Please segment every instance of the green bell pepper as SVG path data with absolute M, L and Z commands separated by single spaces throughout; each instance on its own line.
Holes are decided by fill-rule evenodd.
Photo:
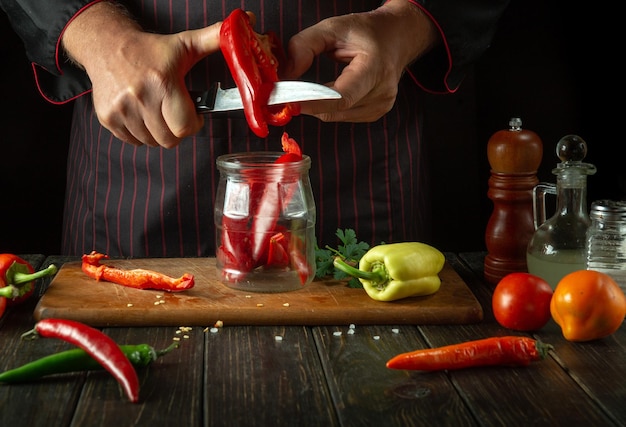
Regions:
M 442 270 L 445 262 L 445 257 L 439 250 L 427 244 L 416 242 L 404 242 L 402 243 L 383 244 L 371 248 L 360 260 L 358 269 L 351 266 L 337 256 L 334 261 L 334 266 L 347 274 L 359 279 L 368 295 L 373 299 L 380 301 L 391 301 L 413 296 L 421 296 L 433 294 L 439 290 L 441 283 L 438 273 Z

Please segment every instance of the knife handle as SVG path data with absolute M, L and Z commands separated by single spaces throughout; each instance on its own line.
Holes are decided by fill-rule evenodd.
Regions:
M 210 113 L 214 108 L 215 100 L 218 88 L 219 83 L 215 83 L 206 91 L 189 91 L 190 95 L 194 103 L 196 111 L 202 114 Z

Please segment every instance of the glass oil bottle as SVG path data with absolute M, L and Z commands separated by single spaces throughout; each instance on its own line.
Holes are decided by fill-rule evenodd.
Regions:
M 562 277 L 571 272 L 586 269 L 586 233 L 590 225 L 586 201 L 587 191 L 587 176 L 592 175 L 596 172 L 595 166 L 582 161 L 587 153 L 587 145 L 583 139 L 575 135 L 567 135 L 558 142 L 555 152 L 561 161 L 552 171 L 556 178 L 556 184 L 541 183 L 534 188 L 534 216 L 536 229 L 528 245 L 527 254 L 527 264 L 529 273 L 542 277 L 554 289 Z M 546 221 L 545 194 L 556 194 L 556 213 Z

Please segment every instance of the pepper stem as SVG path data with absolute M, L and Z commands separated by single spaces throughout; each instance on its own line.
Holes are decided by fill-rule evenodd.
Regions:
M 55 274 L 58 270 L 56 265 L 52 264 L 46 268 L 33 273 L 25 273 L 15 270 L 7 272 L 7 284 L 12 285 L 19 287 L 22 284 L 31 282 L 40 278 Z
M 543 359 L 548 356 L 549 351 L 553 350 L 555 348 L 550 344 L 544 343 L 538 340 L 535 342 L 535 346 L 539 354 L 541 359 Z
M 39 335 L 35 328 L 34 328 L 30 330 L 29 330 L 21 335 L 21 339 L 25 339 L 32 340 L 39 338 Z
M 180 345 L 180 343 L 175 341 L 165 348 L 160 350 L 156 350 L 156 353 L 157 357 L 160 357 L 168 353 L 174 349 L 178 348 Z
M 345 262 L 339 257 L 335 257 L 333 263 L 336 268 L 353 277 L 369 281 L 375 286 L 379 284 L 386 283 L 388 280 L 387 274 L 385 268 L 378 268 L 371 271 L 364 271 L 357 268 L 353 267 Z

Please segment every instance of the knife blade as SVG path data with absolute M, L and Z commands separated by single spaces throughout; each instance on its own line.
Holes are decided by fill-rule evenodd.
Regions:
M 275 86 L 268 100 L 268 105 L 283 104 L 293 102 L 305 102 L 321 100 L 334 100 L 341 99 L 341 95 L 336 91 L 328 87 L 315 83 L 299 81 L 280 81 L 275 83 Z M 208 91 L 190 91 L 190 94 L 195 104 L 196 112 L 205 114 L 209 113 L 230 111 L 243 109 L 243 103 L 238 88 L 222 89 L 220 82 L 215 82 Z

